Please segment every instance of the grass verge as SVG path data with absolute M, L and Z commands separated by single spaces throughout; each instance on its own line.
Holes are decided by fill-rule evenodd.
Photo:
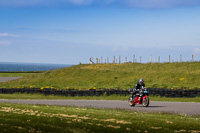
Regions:
M 74 132 L 78 133 L 95 132 L 150 132 L 158 133 L 183 132 L 193 132 L 197 133 L 200 132 L 200 128 L 199 126 L 200 120 L 200 116 L 191 116 L 170 114 L 158 113 L 154 113 L 138 112 L 127 110 L 118 110 L 89 108 L 71 107 L 54 106 L 34 105 L 12 104 L 8 103 L 0 103 L 0 130 L 2 133 L 7 132 L 44 132 Z
M 35 88 L 48 87 L 54 87 L 60 89 L 75 88 L 79 89 L 98 88 L 109 88 L 118 89 L 116 88 L 127 89 L 133 87 L 137 83 L 140 78 L 143 78 L 147 87 L 150 88 L 169 88 L 186 89 L 193 88 L 191 89 L 200 88 L 200 83 L 199 81 L 200 77 L 199 72 L 200 74 L 200 62 L 186 62 L 182 63 L 153 63 L 141 64 L 137 63 L 131 64 L 100 64 L 88 65 L 84 64 L 60 69 L 56 70 L 48 71 L 42 73 L 31 75 L 27 75 L 20 79 L 11 81 L 4 83 L 0 83 L 1 88 L 6 88 L 29 87 L 31 86 Z
M 38 99 L 55 100 L 73 100 L 128 100 L 129 96 L 121 96 L 117 95 L 105 96 L 95 96 L 93 97 L 89 96 L 85 96 L 77 97 L 79 96 L 74 97 L 68 96 L 61 96 L 49 95 L 45 96 L 42 94 L 26 94 L 16 93 L 14 94 L 0 94 L 0 98 L 3 99 Z M 200 103 L 200 97 L 192 98 L 169 98 L 165 97 L 155 96 L 150 95 L 149 97 L 151 101 L 161 101 L 178 102 L 196 102 Z

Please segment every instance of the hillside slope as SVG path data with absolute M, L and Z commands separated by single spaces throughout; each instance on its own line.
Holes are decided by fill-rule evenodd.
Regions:
M 162 88 L 181 88 L 179 89 L 188 88 L 200 88 L 200 62 L 194 62 L 192 63 L 165 63 L 157 64 L 159 63 L 145 64 L 106 64 L 84 65 L 79 65 L 65 68 L 57 70 L 48 71 L 40 74 L 24 76 L 22 79 L 12 81 L 5 83 L 0 83 L 0 88 L 7 87 L 5 88 L 16 87 L 48 87 L 54 87 L 59 89 L 74 88 L 80 89 L 97 88 L 119 88 L 126 89 L 134 86 L 137 81 L 141 78 L 143 78 L 147 87 L 149 88 L 153 87 Z

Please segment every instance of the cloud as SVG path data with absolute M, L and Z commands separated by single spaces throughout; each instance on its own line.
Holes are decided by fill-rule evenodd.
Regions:
M 128 47 L 122 46 L 120 46 L 116 47 L 118 46 L 114 47 L 113 46 L 112 51 L 117 52 L 126 52 L 130 49 Z
M 63 6 L 63 4 L 66 5 L 87 5 L 94 2 L 96 0 L 0 0 L 0 7 L 29 7 L 31 6 L 36 7 L 40 6 L 44 7 Z
M 130 4 L 128 5 L 132 7 L 143 8 L 169 8 L 181 6 L 200 6 L 200 1 L 198 0 L 125 0 L 127 4 Z
M 11 44 L 11 42 L 9 41 L 0 41 L 0 47 L 2 45 L 6 46 Z
M 19 37 L 19 35 L 10 34 L 6 33 L 0 33 L 0 37 Z
M 56 0 L 0 0 L 0 6 L 3 7 L 24 7 L 35 6 L 39 6 L 44 5 L 42 6 L 47 6 L 54 1 Z
M 86 5 L 90 4 L 94 2 L 94 0 L 67 0 L 63 1 L 63 2 L 67 1 L 65 2 L 70 3 L 76 5 Z
M 199 55 L 200 53 L 200 48 L 194 48 L 193 53 L 195 55 Z
M 0 36 L 8 36 L 8 33 L 0 33 Z
M 137 8 L 170 8 L 180 6 L 200 6 L 200 0 L 0 0 L 0 7 L 28 7 L 33 6 L 33 7 L 37 6 L 48 7 L 52 7 L 57 6 L 55 7 L 62 6 L 89 6 L 96 5 L 94 6 L 111 5 L 115 5 L 128 7 Z

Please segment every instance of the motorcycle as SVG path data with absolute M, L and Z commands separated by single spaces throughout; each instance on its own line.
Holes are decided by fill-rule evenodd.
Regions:
M 143 87 L 143 85 L 141 89 L 136 89 L 135 92 L 135 99 L 133 99 L 132 95 L 133 91 L 131 91 L 130 90 L 129 88 L 129 93 L 130 91 L 131 93 L 131 96 L 129 98 L 129 105 L 133 107 L 134 106 L 137 104 L 143 104 L 143 106 L 148 107 L 149 103 L 149 96 L 148 98 L 149 93 L 148 89 Z

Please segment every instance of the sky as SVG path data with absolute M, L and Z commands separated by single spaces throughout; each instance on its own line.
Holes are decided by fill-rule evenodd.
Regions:
M 135 59 L 139 61 L 141 55 L 142 63 L 150 62 L 150 55 L 152 55 L 152 61 L 157 60 L 160 55 L 160 62 L 167 62 L 170 54 L 172 61 L 179 61 L 182 54 L 182 61 L 190 61 L 194 55 L 194 61 L 200 61 L 200 0 L 30 0 L 0 0 L 0 62 L 13 62 L 36 63 L 72 64 L 89 63 L 89 57 L 94 59 L 103 57 L 103 62 L 108 56 L 110 62 L 115 55 L 117 59 L 120 55 L 123 62 L 127 56 L 128 61 L 132 61 L 135 54 Z

